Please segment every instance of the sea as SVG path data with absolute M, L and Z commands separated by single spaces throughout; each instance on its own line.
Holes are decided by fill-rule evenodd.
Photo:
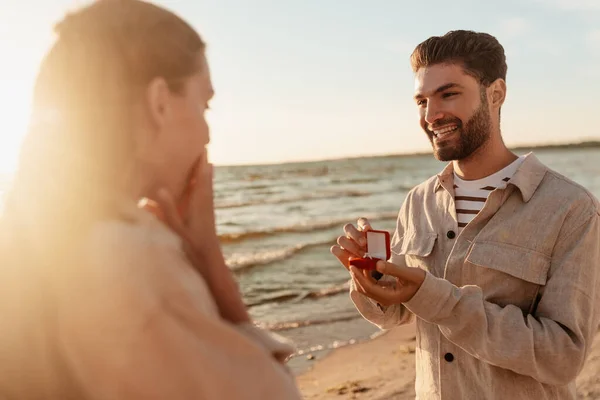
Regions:
M 218 230 L 227 263 L 236 275 L 251 315 L 258 325 L 276 332 L 294 341 L 298 350 L 288 364 L 298 374 L 333 349 L 374 337 L 379 333 L 377 328 L 361 318 L 348 297 L 348 272 L 329 251 L 346 223 L 355 223 L 358 217 L 368 217 L 374 228 L 393 232 L 398 211 L 409 189 L 444 169 L 444 165 L 429 155 L 394 155 L 311 162 L 248 166 L 223 166 L 215 168 L 215 200 Z M 589 189 L 595 196 L 600 197 L 600 147 L 535 149 L 534 153 L 547 165 Z M 0 195 L 10 182 L 9 177 L 0 178 Z M 528 153 L 530 148 L 516 151 L 519 155 Z

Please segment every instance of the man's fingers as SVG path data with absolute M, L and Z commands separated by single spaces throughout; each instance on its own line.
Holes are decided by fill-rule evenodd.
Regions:
M 366 244 L 366 238 L 365 234 L 357 229 L 354 225 L 350 224 L 346 224 L 343 228 L 346 237 L 353 240 L 361 246 L 365 246 Z
M 363 269 L 362 268 L 360 272 L 366 277 L 366 278 L 370 280 L 375 281 L 371 274 L 372 274 L 372 270 Z
M 336 246 L 331 246 L 330 251 L 340 262 L 347 270 L 349 266 L 349 258 L 352 254 L 347 251 L 341 247 L 336 245 Z
M 340 236 L 337 241 L 338 244 L 343 248 L 356 257 L 363 257 L 365 253 L 365 249 L 359 246 L 355 241 L 343 236 Z
M 360 270 L 353 266 L 349 266 L 349 271 L 355 287 L 356 287 L 357 291 L 363 294 L 368 295 L 368 294 L 365 289 L 362 285 L 360 281 L 356 278 L 356 275 L 361 275 Z
M 396 265 L 389 262 L 382 261 L 378 261 L 376 265 L 376 270 L 385 275 L 389 275 L 398 278 L 402 281 L 409 282 L 413 283 L 422 282 L 422 278 L 424 271 L 418 268 L 414 268 Z
M 358 280 L 352 275 L 353 282 L 355 287 L 358 292 L 368 296 L 368 294 L 364 288 Z
M 375 300 L 381 303 L 390 304 L 394 303 L 394 290 L 388 287 L 384 287 L 379 285 L 373 280 L 367 277 L 358 269 L 354 267 L 350 267 L 350 271 L 353 278 L 356 284 L 362 288 L 361 294 L 362 293 Z
M 359 230 L 363 232 L 365 232 L 369 230 L 373 230 L 370 223 L 367 218 L 362 217 L 357 220 L 357 225 Z

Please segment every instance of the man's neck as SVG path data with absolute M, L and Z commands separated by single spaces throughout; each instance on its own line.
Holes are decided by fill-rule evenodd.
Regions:
M 495 143 L 491 140 L 483 145 L 467 158 L 453 161 L 454 172 L 461 178 L 465 180 L 475 180 L 484 178 L 493 174 L 501 170 L 515 161 L 518 157 L 507 148 L 501 140 Z

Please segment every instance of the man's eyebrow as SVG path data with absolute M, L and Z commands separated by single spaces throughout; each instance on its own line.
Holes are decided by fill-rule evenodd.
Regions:
M 434 94 L 438 94 L 452 88 L 465 88 L 461 85 L 456 83 L 447 83 L 437 88 L 433 93 Z M 414 97 L 416 100 L 421 99 L 425 97 L 422 93 L 417 93 Z

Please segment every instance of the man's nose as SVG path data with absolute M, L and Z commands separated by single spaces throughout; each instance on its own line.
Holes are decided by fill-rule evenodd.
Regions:
M 426 109 L 425 114 L 425 121 L 426 121 L 428 125 L 434 125 L 434 123 L 442 118 L 444 114 L 440 108 L 430 102 L 429 102 Z

